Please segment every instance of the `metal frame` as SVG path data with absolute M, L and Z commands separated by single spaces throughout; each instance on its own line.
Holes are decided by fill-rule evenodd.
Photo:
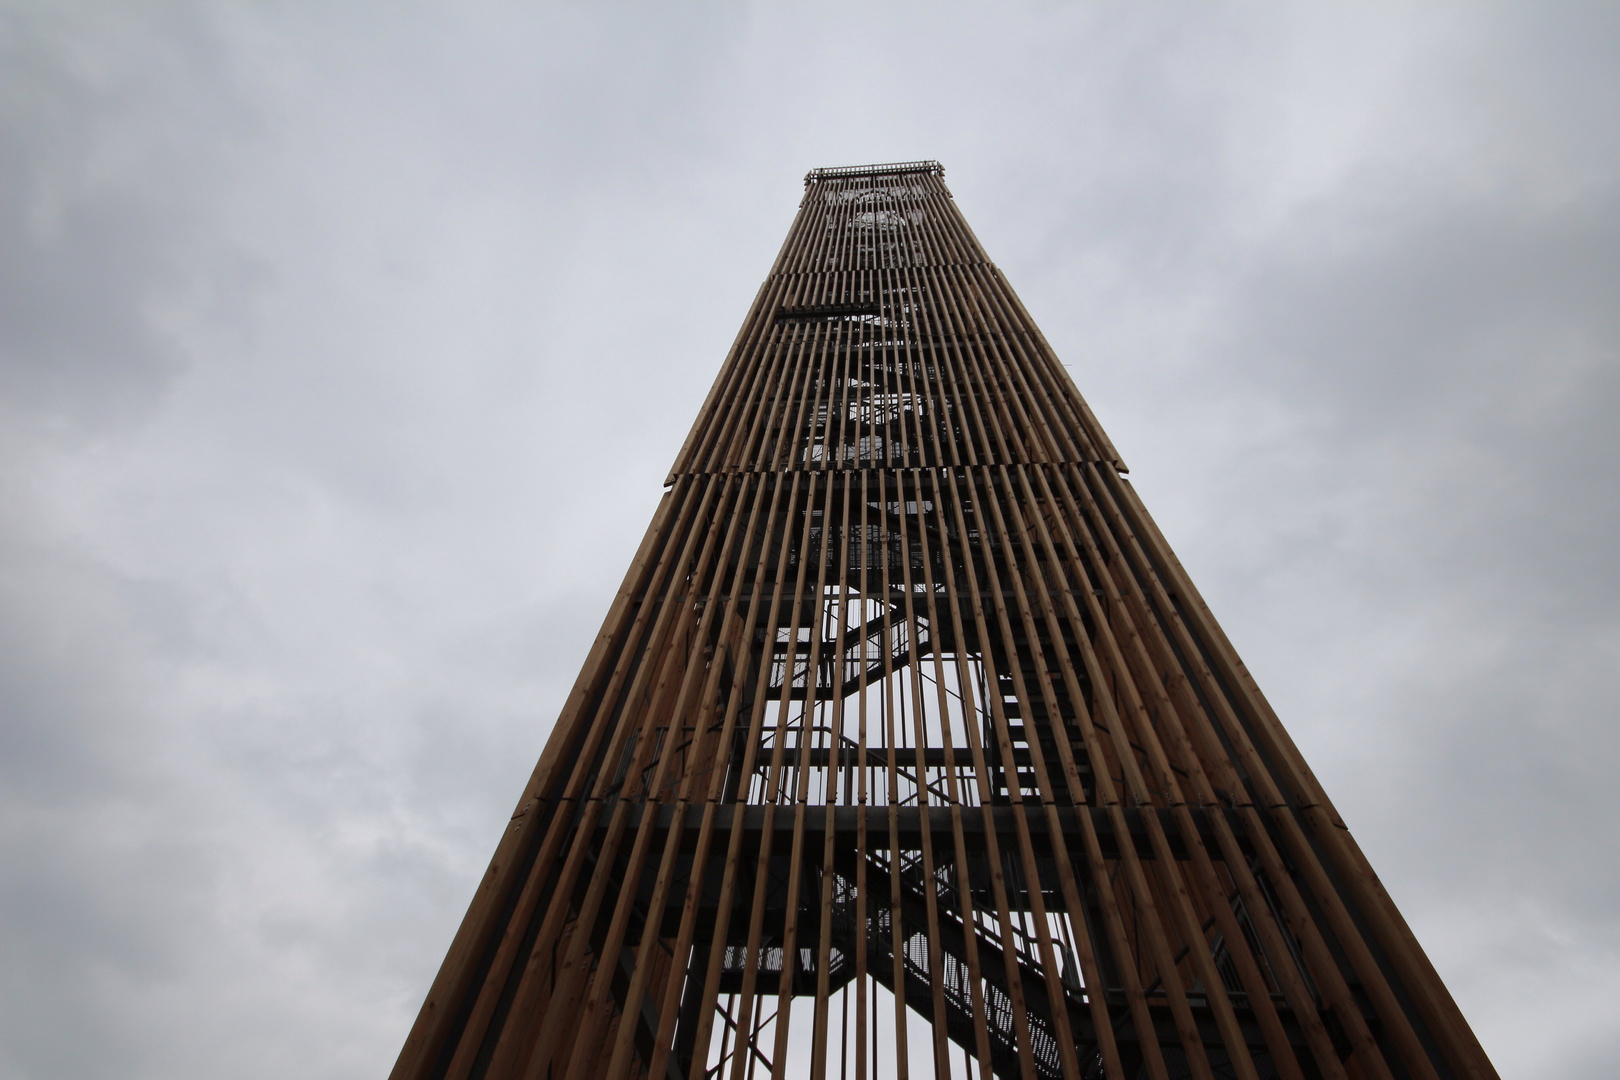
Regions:
M 667 479 L 668 489 L 396 1065 L 395 1080 L 908 1078 L 914 1062 L 940 1076 L 1066 1080 L 1097 1078 L 1495 1078 L 1495 1072 L 1413 936 L 1129 484 L 1118 453 L 950 197 L 937 161 L 812 170 L 796 220 Z

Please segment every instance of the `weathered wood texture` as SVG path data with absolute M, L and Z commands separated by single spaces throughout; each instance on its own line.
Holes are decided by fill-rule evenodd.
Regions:
M 1035 1078 L 1490 1078 L 1495 1072 L 1405 923 L 1126 480 L 1122 462 L 1051 350 L 960 215 L 935 162 L 811 172 L 797 219 L 677 459 L 662 503 L 395 1067 L 394 1080 L 852 1077 L 934 1075 Z

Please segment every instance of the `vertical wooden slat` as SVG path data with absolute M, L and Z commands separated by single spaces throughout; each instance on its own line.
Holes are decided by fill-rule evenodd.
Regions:
M 799 479 L 796 475 L 790 480 L 778 476 L 765 481 L 772 488 L 772 502 L 764 527 L 750 611 L 759 611 L 765 582 L 769 581 L 770 595 L 767 618 L 751 624 L 755 633 L 772 634 L 783 597 L 783 585 L 791 547 L 788 538 L 792 526 Z M 740 877 L 746 798 L 734 798 L 731 815 L 731 834 L 718 894 L 717 919 L 708 959 L 702 1000 L 711 1003 L 717 998 L 737 882 Z M 744 790 L 754 768 L 766 706 L 763 695 L 755 693 L 744 748 L 737 771 Z M 700 1013 L 694 1044 L 706 1049 L 712 1028 L 713 1009 Z M 771 662 L 771 651 L 763 649 L 750 685 L 756 689 L 768 679 Z M 694 1057 L 688 1080 L 700 1080 L 706 1074 L 701 1054 Z M 723 794 L 723 777 L 711 783 L 711 802 L 717 801 Z M 753 1013 L 739 996 L 737 1018 L 747 1020 Z M 748 1039 L 745 1029 L 737 1033 L 739 1050 Z M 750 1059 L 752 1054 L 738 1053 L 735 1060 Z M 789 493 L 785 504 L 780 500 L 784 489 Z

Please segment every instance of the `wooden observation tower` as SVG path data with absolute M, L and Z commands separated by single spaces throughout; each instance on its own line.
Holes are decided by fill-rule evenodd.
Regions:
M 919 1076 L 1074 1080 L 1495 1078 L 1492 1066 L 1395 906 L 1133 490 L 1118 454 L 1005 279 L 976 241 L 933 161 L 811 171 L 799 212 L 670 474 L 665 495 L 399 1058 L 393 1080 L 883 1080 Z

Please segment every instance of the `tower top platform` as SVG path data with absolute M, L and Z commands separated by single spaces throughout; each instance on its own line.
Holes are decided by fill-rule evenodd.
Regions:
M 873 176 L 885 176 L 912 173 L 923 173 L 944 176 L 944 166 L 936 160 L 915 161 L 873 164 L 856 166 L 824 167 L 812 169 L 805 176 L 806 185 L 826 179 Z

